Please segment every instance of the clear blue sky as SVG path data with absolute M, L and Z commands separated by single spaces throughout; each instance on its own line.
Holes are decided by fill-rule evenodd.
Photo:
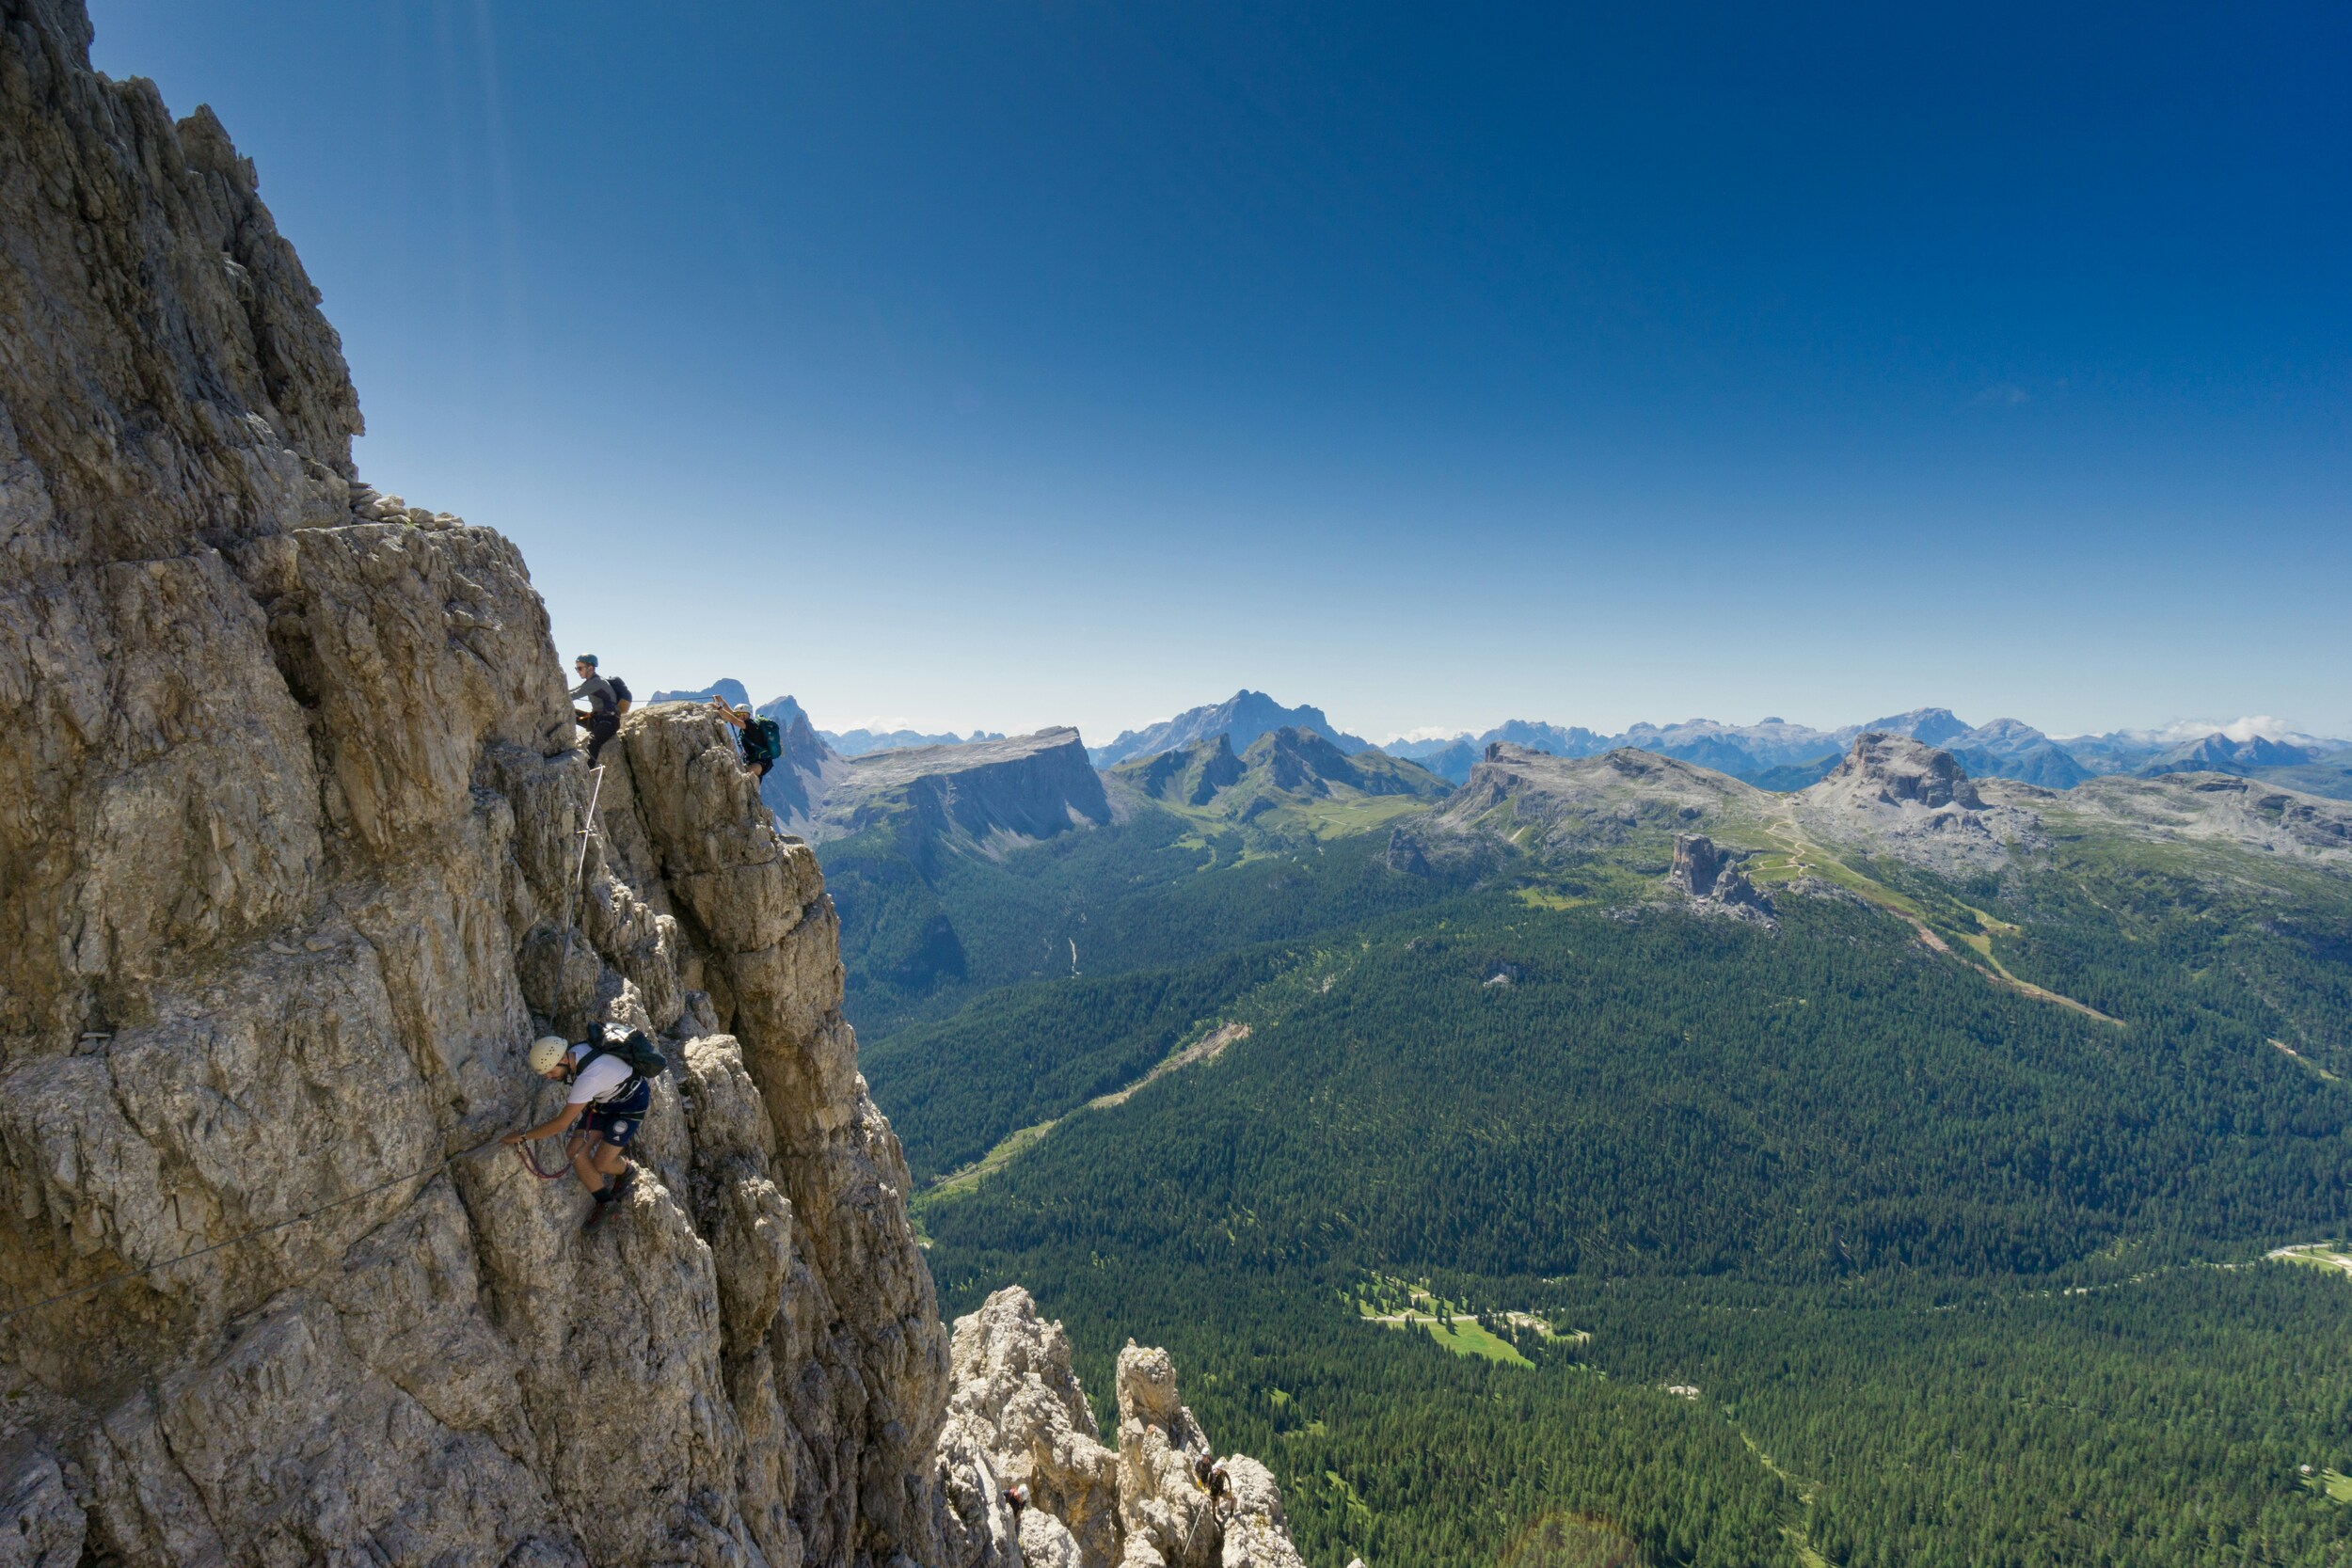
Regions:
M 1333 6 L 868 0 L 853 5 L 363 0 L 91 0 L 102 70 L 155 77 L 176 113 L 211 102 L 247 154 L 342 331 L 369 421 L 361 471 L 379 486 L 502 529 L 525 547 L 566 652 L 594 647 L 640 691 L 732 673 L 838 728 L 875 718 L 959 729 L 1077 722 L 1094 738 L 1249 684 L 1371 736 L 1522 717 L 1591 724 L 1775 715 L 1829 724 L 1929 703 L 2072 731 L 2259 712 L 2352 733 L 2352 7 L 2328 0 L 2242 6 Z

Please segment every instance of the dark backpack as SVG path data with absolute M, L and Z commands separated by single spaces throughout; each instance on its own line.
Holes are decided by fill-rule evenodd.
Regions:
M 635 1080 L 651 1080 L 668 1071 L 669 1061 L 644 1032 L 632 1029 L 616 1040 L 613 1030 L 607 1028 L 600 1042 L 594 1044 L 586 1055 L 581 1058 L 575 1072 L 583 1071 L 599 1057 L 609 1055 L 618 1057 L 628 1066 Z
M 746 724 L 743 734 L 742 749 L 746 762 L 755 765 L 775 761 L 781 754 L 781 735 L 776 720 L 762 717 L 754 719 Z
M 626 714 L 629 709 L 633 701 L 632 695 L 625 681 L 617 676 L 610 676 L 606 678 L 614 701 L 616 714 Z

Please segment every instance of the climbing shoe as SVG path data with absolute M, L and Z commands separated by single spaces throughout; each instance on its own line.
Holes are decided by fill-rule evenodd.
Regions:
M 627 1196 L 633 1188 L 636 1173 L 633 1166 L 592 1195 L 594 1208 L 582 1227 L 583 1230 L 594 1228 L 612 1208 L 617 1200 Z

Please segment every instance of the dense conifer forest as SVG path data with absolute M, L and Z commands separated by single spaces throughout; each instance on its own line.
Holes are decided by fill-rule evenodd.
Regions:
M 2093 842 L 2059 845 L 2045 870 L 1965 880 L 1855 861 L 1863 896 L 1783 895 L 1775 925 L 1705 917 L 1606 860 L 1518 874 L 1398 875 L 1373 833 L 1311 846 L 1205 841 L 1148 818 L 995 863 L 866 860 L 838 882 L 848 923 L 897 919 L 855 901 L 874 876 L 958 932 L 963 973 L 902 984 L 865 971 L 866 1069 L 925 1187 L 997 1151 L 982 1171 L 917 1197 L 947 1309 L 1017 1280 L 1070 1324 L 1097 1398 L 1126 1337 L 1168 1343 L 1209 1430 L 1274 1465 L 1309 1560 L 1327 1568 L 1617 1561 L 1867 1565 L 2343 1563 L 2352 1554 L 2352 1276 L 2327 1265 L 2262 1260 L 2267 1249 L 2351 1232 L 2352 901 L 2341 879 Z M 1113 1105 L 1087 1106 L 1218 1025 L 1242 1025 L 1230 1046 Z M 1893 903 L 1982 948 L 1934 951 Z M 852 974 L 888 942 L 851 945 Z M 2108 1017 L 2026 993 L 2035 985 Z

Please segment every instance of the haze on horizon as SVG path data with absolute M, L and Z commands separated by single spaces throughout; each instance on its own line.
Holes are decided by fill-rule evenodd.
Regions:
M 2318 734 L 2352 734 L 2352 399 L 2351 9 L 2312 0 L 2236 12 L 2185 6 L 1626 13 L 1622 8 L 1043 7 L 679 8 L 390 0 L 92 0 L 100 69 L 154 78 L 175 114 L 210 101 L 248 156 L 342 335 L 369 422 L 361 472 L 383 487 L 503 530 L 524 547 L 566 653 L 593 647 L 640 692 L 736 675 L 761 697 L 792 691 L 827 728 L 888 718 L 931 731 L 1076 723 L 1094 740 L 1249 686 L 1372 737 L 1527 718 L 1592 727 L 1775 715 L 1826 728 L 1931 703 L 2065 734 L 2267 714 Z

